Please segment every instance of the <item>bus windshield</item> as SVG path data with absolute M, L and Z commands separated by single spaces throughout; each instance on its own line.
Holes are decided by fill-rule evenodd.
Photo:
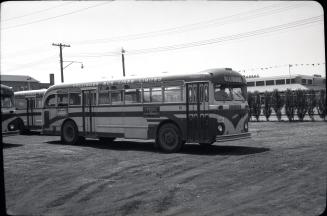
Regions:
M 217 83 L 214 87 L 214 97 L 216 101 L 230 101 L 234 100 L 239 101 L 244 101 L 246 97 L 246 92 L 245 87 L 241 86 L 229 86 L 218 84 Z

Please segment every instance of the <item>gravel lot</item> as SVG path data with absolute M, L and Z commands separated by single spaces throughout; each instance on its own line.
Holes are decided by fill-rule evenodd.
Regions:
M 102 144 L 94 139 L 77 146 L 60 144 L 60 137 L 32 135 L 9 136 L 4 138 L 4 167 L 7 210 L 9 214 L 40 215 L 306 215 L 318 215 L 326 208 L 327 126 L 326 122 L 305 122 L 301 123 L 275 122 L 261 122 L 249 124 L 252 135 L 251 139 L 216 144 L 205 148 L 195 144 L 187 144 L 180 153 L 166 154 L 156 151 L 153 147 L 151 141 L 118 140 L 111 144 Z

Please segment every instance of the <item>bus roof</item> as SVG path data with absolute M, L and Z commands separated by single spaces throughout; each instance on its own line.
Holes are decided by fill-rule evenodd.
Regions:
M 213 69 L 209 69 L 197 73 L 187 74 L 165 75 L 153 77 L 133 78 L 126 78 L 111 80 L 104 81 L 86 82 L 81 83 L 59 84 L 49 87 L 48 91 L 59 89 L 74 88 L 91 87 L 95 87 L 101 85 L 117 85 L 121 84 L 142 83 L 149 83 L 177 81 L 189 82 L 200 81 L 211 81 L 215 83 L 222 83 L 220 84 L 227 83 L 236 85 L 246 85 L 246 81 L 244 77 L 239 73 L 229 68 L 217 68 Z
M 13 95 L 13 91 L 12 87 L 7 86 L 2 84 L 0 84 L 1 86 L 1 95 Z
M 29 96 L 40 95 L 44 95 L 47 90 L 48 89 L 39 89 L 37 90 L 32 90 L 22 91 L 18 91 L 13 94 L 16 96 Z

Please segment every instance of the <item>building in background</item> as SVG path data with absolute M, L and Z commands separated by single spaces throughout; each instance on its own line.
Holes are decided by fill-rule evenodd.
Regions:
M 1 84 L 3 84 L 12 87 L 14 92 L 18 91 L 33 90 L 48 88 L 49 86 L 54 85 L 54 74 L 50 74 L 49 78 L 50 78 L 49 83 L 42 83 L 32 77 L 23 75 L 5 75 L 1 74 L 1 79 L 0 77 Z
M 271 92 L 275 89 L 279 90 L 280 92 L 284 92 L 288 89 L 295 90 L 300 89 L 304 90 L 308 90 L 312 89 L 318 91 L 322 89 L 326 89 L 326 78 L 322 77 L 319 75 L 315 75 L 311 76 L 307 75 L 285 75 L 281 76 L 262 77 L 254 76 L 246 76 L 247 86 L 247 91 L 250 92 L 258 91 L 259 93 L 263 93 L 266 91 Z

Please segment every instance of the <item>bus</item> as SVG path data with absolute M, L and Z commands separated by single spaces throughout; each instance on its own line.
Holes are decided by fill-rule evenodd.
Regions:
M 14 132 L 18 129 L 17 126 L 16 121 L 17 123 L 17 117 L 15 112 L 14 99 L 14 94 L 12 88 L 2 84 L 0 84 L 1 86 L 1 116 L 2 126 L 1 124 L 2 130 L 2 134 L 8 134 Z
M 18 127 L 20 131 L 21 135 L 32 131 L 40 131 L 41 133 L 42 125 L 42 100 L 44 95 L 46 91 L 46 89 L 40 89 L 38 90 L 19 91 L 14 93 L 14 97 L 16 109 L 16 113 L 18 117 Z
M 155 146 L 166 152 L 178 152 L 185 143 L 199 143 L 203 145 L 210 145 L 218 141 L 236 140 L 250 137 L 248 130 L 248 105 L 246 99 L 246 80 L 242 75 L 229 68 L 211 69 L 193 74 L 163 76 L 142 78 L 136 78 L 83 83 L 61 84 L 51 86 L 44 95 L 43 114 L 43 133 L 50 135 L 60 135 L 63 143 L 74 144 L 86 138 L 97 138 L 109 142 L 116 138 L 137 139 L 148 139 L 155 140 Z

